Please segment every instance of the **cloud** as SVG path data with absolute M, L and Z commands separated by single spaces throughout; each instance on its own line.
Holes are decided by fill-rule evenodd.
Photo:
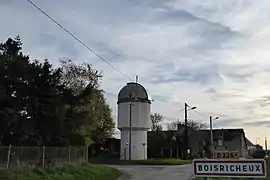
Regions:
M 269 83 L 270 55 L 268 39 L 270 38 L 269 1 L 265 0 L 260 1 L 250 0 L 245 1 L 237 0 L 218 1 L 206 0 L 202 2 L 195 0 L 156 0 L 144 1 L 140 0 L 92 1 L 81 0 L 76 3 L 70 0 L 62 1 L 40 1 L 34 0 L 41 8 L 53 17 L 95 51 L 132 79 L 139 74 L 139 82 L 145 86 L 154 100 L 152 104 L 152 111 L 164 114 L 169 122 L 178 119 L 183 120 L 184 114 L 180 111 L 184 106 L 184 102 L 196 107 L 203 115 L 190 111 L 189 118 L 201 122 L 208 123 L 210 114 L 221 117 L 215 124 L 220 127 L 236 127 L 243 126 L 250 137 L 270 135 L 267 130 L 261 131 L 253 127 L 251 122 L 268 122 L 269 112 Z M 104 74 L 101 86 L 105 91 L 106 98 L 113 111 L 114 118 L 117 119 L 117 93 L 126 84 L 128 80 L 94 55 L 36 10 L 26 1 L 13 1 L 5 0 L 0 2 L 0 14 L 2 18 L 0 33 L 0 40 L 4 41 L 8 38 L 20 34 L 24 44 L 23 51 L 33 59 L 41 59 L 48 58 L 56 67 L 61 57 L 71 58 L 76 63 L 88 62 Z M 264 128 L 268 127 L 268 123 L 261 123 Z
M 270 127 L 270 121 L 257 121 L 255 122 L 243 123 L 248 126 L 253 126 L 266 127 Z
M 175 72 L 169 71 L 170 73 L 167 78 L 165 74 L 159 75 L 153 79 L 151 83 L 155 83 L 155 84 L 159 83 L 163 83 L 178 82 L 185 81 L 195 83 L 199 83 L 202 85 L 208 84 L 213 82 L 215 80 L 219 82 L 223 80 L 222 79 L 219 75 L 219 72 L 216 71 L 215 65 L 209 65 L 211 66 L 199 67 L 187 69 L 176 70 Z

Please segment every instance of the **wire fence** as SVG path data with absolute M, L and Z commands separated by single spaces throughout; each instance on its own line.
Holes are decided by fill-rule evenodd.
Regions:
M 88 161 L 88 146 L 80 147 L 44 147 L 46 146 L 40 147 L 29 147 L 7 146 L 0 146 L 0 168 L 3 169 L 25 168 L 44 167 L 59 167 L 70 164 L 71 165 L 79 165 L 83 163 Z

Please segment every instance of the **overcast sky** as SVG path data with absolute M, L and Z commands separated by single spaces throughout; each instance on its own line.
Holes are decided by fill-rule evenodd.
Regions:
M 270 10 L 270 0 L 264 0 L 160 0 L 56 0 L 32 0 L 39 6 L 116 67 L 135 80 L 135 75 L 139 75 L 139 82 L 147 89 L 154 100 L 152 107 L 152 112 L 158 112 L 165 115 L 167 122 L 178 119 L 183 120 L 184 114 L 180 111 L 184 106 L 185 100 L 191 106 L 196 106 L 200 115 L 190 110 L 189 118 L 196 121 L 208 123 L 208 115 L 215 115 L 221 118 L 214 123 L 214 128 L 225 128 L 244 127 L 247 135 L 254 143 L 259 136 L 261 145 L 265 136 L 270 136 L 270 105 Z M 20 35 L 24 44 L 24 52 L 30 55 L 31 59 L 41 59 L 47 58 L 57 67 L 59 58 L 70 58 L 77 63 L 88 62 L 103 73 L 102 87 L 106 92 L 106 97 L 113 110 L 114 117 L 116 117 L 117 109 L 116 99 L 118 92 L 128 81 L 120 74 L 95 56 L 84 47 L 75 41 L 66 33 L 50 21 L 47 17 L 40 13 L 26 0 L 0 0 L 0 14 L 1 18 L 0 41 L 4 41 L 9 37 Z

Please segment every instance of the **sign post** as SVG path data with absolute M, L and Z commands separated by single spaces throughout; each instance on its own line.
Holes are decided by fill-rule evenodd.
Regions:
M 267 176 L 266 169 L 266 163 L 264 159 L 236 159 L 232 160 L 218 159 L 220 160 L 212 159 L 196 159 L 194 160 L 193 161 L 193 166 L 194 176 L 197 177 L 231 177 L 242 178 L 264 178 Z

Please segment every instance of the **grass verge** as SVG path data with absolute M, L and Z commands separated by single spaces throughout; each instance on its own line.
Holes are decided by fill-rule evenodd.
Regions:
M 103 157 L 97 157 L 90 160 L 91 163 L 100 164 L 106 164 L 123 165 L 180 165 L 189 164 L 193 162 L 190 160 L 172 159 L 156 159 L 138 160 L 130 160 L 132 161 L 126 160 L 122 160 L 114 159 Z
M 0 179 L 3 180 L 115 180 L 119 178 L 122 174 L 121 172 L 116 169 L 109 167 L 98 165 L 87 164 L 79 167 L 69 166 L 61 168 L 49 169 L 50 168 L 33 169 L 11 170 L 0 170 Z

